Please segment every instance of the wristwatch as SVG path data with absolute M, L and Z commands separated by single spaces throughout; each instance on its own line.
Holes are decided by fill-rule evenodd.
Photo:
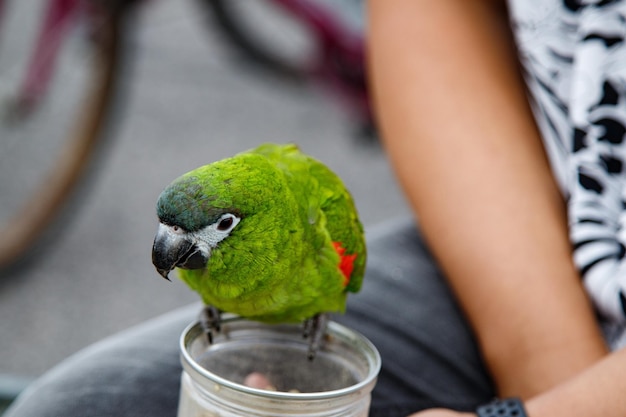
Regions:
M 478 407 L 476 410 L 477 417 L 527 417 L 522 401 L 518 398 L 512 397 L 513 398 L 500 399 L 496 399 L 489 403 Z

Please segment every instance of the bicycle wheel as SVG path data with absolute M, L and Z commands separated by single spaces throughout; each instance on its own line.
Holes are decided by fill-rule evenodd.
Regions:
M 210 26 L 220 32 L 235 51 L 261 68 L 289 80 L 298 82 L 317 81 L 317 86 L 322 87 L 344 108 L 358 127 L 357 136 L 372 138 L 376 136 L 367 89 L 364 59 L 365 13 L 363 0 L 199 0 L 201 6 L 205 8 L 214 24 Z
M 79 18 L 65 29 L 54 54 L 54 65 L 48 65 L 51 75 L 44 91 L 37 91 L 38 96 L 32 96 L 23 85 L 26 72 L 36 70 L 31 63 L 33 47 L 41 36 L 38 31 L 52 1 L 25 1 L 15 0 L 6 4 L 0 27 L 0 153 L 0 271 L 12 266 L 18 261 L 24 260 L 59 214 L 84 173 L 100 141 L 115 86 L 122 32 L 125 4 L 119 1 L 92 1 L 88 3 L 91 19 Z
M 200 4 L 207 9 L 209 15 L 214 23 L 211 27 L 219 30 L 234 49 L 245 58 L 267 70 L 292 81 L 301 82 L 308 76 L 312 67 L 312 61 L 318 52 L 318 40 L 315 33 L 292 13 L 270 1 L 230 0 L 200 0 Z

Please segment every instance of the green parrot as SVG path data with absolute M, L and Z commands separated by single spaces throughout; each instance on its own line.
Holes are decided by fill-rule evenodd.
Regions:
M 296 145 L 265 144 L 256 148 L 193 170 L 173 181 L 158 197 L 157 214 L 160 222 L 152 250 L 152 261 L 158 272 L 166 279 L 171 270 L 178 268 L 179 277 L 201 297 L 206 306 L 207 332 L 211 341 L 211 328 L 219 332 L 219 315 L 224 312 L 267 323 L 305 322 L 305 335 L 311 335 L 309 356 L 314 356 L 325 330 L 328 312 L 345 312 L 347 293 L 360 291 L 366 263 L 366 248 L 363 230 L 352 197 L 338 176 L 319 161 L 301 152 Z

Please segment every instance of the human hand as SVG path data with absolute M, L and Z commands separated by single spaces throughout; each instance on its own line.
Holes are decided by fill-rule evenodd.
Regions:
M 475 417 L 475 414 L 471 413 L 464 413 L 458 412 L 451 410 L 438 408 L 436 409 L 431 409 L 416 413 L 415 413 L 407 417 Z

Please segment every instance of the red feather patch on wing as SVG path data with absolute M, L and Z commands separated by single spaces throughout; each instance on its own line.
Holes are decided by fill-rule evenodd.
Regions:
M 342 247 L 340 242 L 333 242 L 333 245 L 340 258 L 339 268 L 344 276 L 344 286 L 348 286 L 353 270 L 354 266 L 354 262 L 358 254 L 353 254 L 349 255 L 345 254 L 346 249 Z

